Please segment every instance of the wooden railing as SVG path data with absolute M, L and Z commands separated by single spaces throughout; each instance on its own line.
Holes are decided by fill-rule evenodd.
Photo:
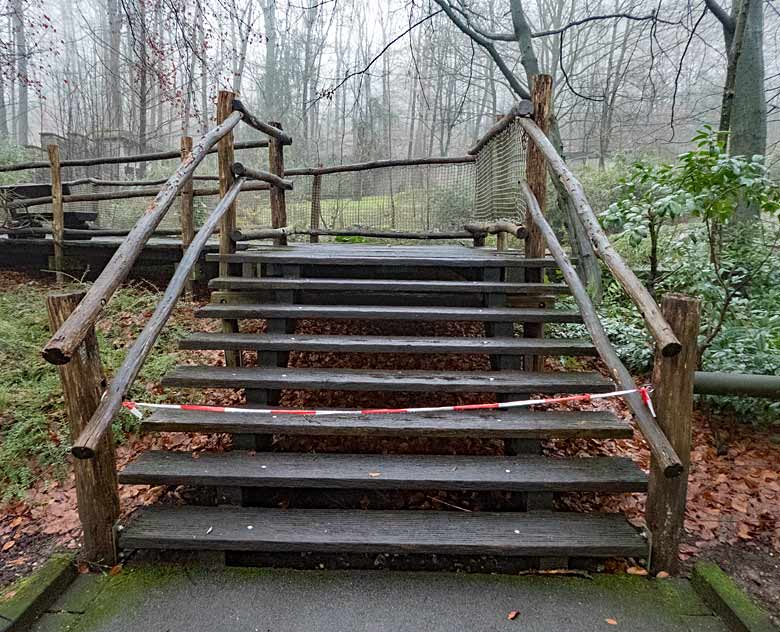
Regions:
M 111 425 L 139 371 L 171 314 L 209 237 L 220 227 L 220 253 L 235 251 L 235 202 L 241 189 L 260 186 L 278 194 L 290 189 L 291 183 L 283 179 L 284 167 L 278 149 L 292 140 L 276 127 L 261 124 L 226 92 L 221 92 L 218 103 L 218 124 L 193 145 L 182 142 L 181 164 L 159 191 L 145 213 L 128 234 L 95 282 L 83 296 L 50 296 L 49 307 L 53 335 L 42 351 L 45 360 L 59 365 L 73 440 L 72 452 L 84 465 L 77 465 L 76 470 L 79 509 L 90 559 L 114 562 L 111 529 L 118 513 L 118 503 Z M 192 182 L 195 170 L 215 144 L 219 144 L 219 178 L 221 199 L 195 234 L 193 226 L 182 226 L 182 238 L 187 242 L 180 262 L 158 305 L 127 353 L 121 366 L 106 386 L 93 329 L 102 309 L 125 278 L 147 242 L 177 197 L 181 196 L 183 209 L 192 203 Z M 276 152 L 277 173 L 255 171 L 233 161 L 233 129 L 243 120 L 272 136 L 266 144 L 272 156 Z M 52 179 L 54 204 L 62 204 L 61 181 Z M 60 240 L 65 232 L 63 226 L 54 226 Z M 61 166 L 55 151 L 52 161 Z M 260 182 L 247 185 L 250 178 Z M 278 221 L 286 219 L 277 212 Z
M 679 564 L 678 555 L 684 521 L 690 453 L 695 369 L 696 365 L 699 306 L 695 299 L 677 295 L 665 296 L 662 309 L 614 248 L 600 226 L 581 185 L 549 140 L 538 114 L 545 109 L 537 102 L 537 84 L 550 84 L 549 78 L 535 76 L 533 118 L 516 110 L 512 116 L 517 119 L 530 140 L 527 169 L 541 168 L 541 176 L 546 181 L 547 171 L 561 182 L 599 257 L 637 307 L 655 341 L 657 350 L 653 374 L 655 417 L 641 393 L 631 393 L 625 398 L 650 449 L 651 463 L 646 518 L 651 546 L 650 569 L 655 572 L 662 571 L 675 572 Z M 635 383 L 610 342 L 586 288 L 546 219 L 540 203 L 545 197 L 532 187 L 531 177 L 521 187 L 528 212 L 526 226 L 530 238 L 537 234 L 542 250 L 549 249 L 581 311 L 584 323 L 603 362 L 621 389 L 635 389 Z M 531 156 L 531 148 L 538 152 L 538 157 Z

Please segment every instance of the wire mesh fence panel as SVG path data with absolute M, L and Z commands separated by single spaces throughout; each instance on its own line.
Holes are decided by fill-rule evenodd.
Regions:
M 396 166 L 351 172 L 324 174 L 321 182 L 319 227 L 329 229 L 360 228 L 406 231 L 430 231 L 445 230 L 460 227 L 471 219 L 474 203 L 474 163 Z M 292 177 L 295 189 L 287 194 L 288 223 L 297 226 L 310 226 L 313 176 Z

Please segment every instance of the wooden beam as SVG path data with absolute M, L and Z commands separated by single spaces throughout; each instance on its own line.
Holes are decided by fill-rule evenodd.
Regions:
M 286 190 L 293 190 L 293 182 L 280 177 L 276 174 L 267 172 L 262 170 L 257 170 L 247 167 L 239 162 L 233 162 L 232 169 L 234 176 L 243 177 L 249 180 L 256 180 L 266 182 L 276 187 Z
M 653 396 L 658 423 L 681 460 L 684 468 L 680 476 L 673 479 L 665 478 L 663 468 L 655 458 L 651 458 L 646 516 L 651 536 L 650 568 L 653 573 L 664 571 L 675 573 L 679 571 L 679 546 L 683 532 L 690 461 L 694 384 L 694 377 L 697 361 L 697 339 L 699 331 L 699 301 L 690 297 L 674 294 L 667 294 L 662 301 L 662 313 L 683 345 L 680 353 L 672 357 L 656 354 L 653 376 L 654 391 Z
M 475 144 L 467 153 L 471 156 L 476 156 L 479 152 L 490 140 L 503 131 L 510 125 L 512 121 L 519 117 L 526 117 L 532 115 L 534 106 L 531 101 L 523 100 L 516 103 L 507 114 L 501 117 Z
M 697 371 L 694 380 L 694 392 L 698 394 L 719 395 L 733 395 L 749 397 L 767 398 L 780 400 L 780 375 L 764 375 L 718 372 L 701 372 Z
M 121 156 L 71 159 L 60 162 L 62 167 L 74 167 L 93 166 L 107 164 L 123 164 L 141 162 L 158 161 L 180 158 L 180 149 L 171 151 Z M 36 169 L 41 169 L 50 167 L 48 161 L 33 161 L 22 163 L 17 163 L 6 165 L 0 165 L 0 172 L 9 172 Z M 268 147 L 269 142 L 265 140 L 240 142 L 235 144 L 235 150 L 262 148 Z M 207 154 L 217 153 L 217 150 L 208 150 Z M 241 114 L 237 114 L 237 120 Z
M 109 426 L 95 448 L 95 459 L 91 461 L 75 461 L 74 467 L 77 507 L 83 531 L 83 540 L 81 555 L 85 561 L 110 567 L 116 563 L 116 554 L 113 540 L 113 527 L 118 518 L 120 509 L 117 485 L 114 440 Z M 66 408 L 71 442 L 78 437 L 98 407 L 105 383 L 97 339 L 94 328 L 90 328 L 72 362 L 58 367 Z M 48 293 L 47 306 L 50 328 L 52 332 L 56 331 L 75 309 L 86 294 L 83 290 L 76 291 Z
M 208 239 L 237 197 L 245 180 L 237 179 L 198 231 L 189 247 L 182 257 L 170 282 L 152 315 L 126 354 L 123 362 L 106 389 L 94 414 L 73 445 L 72 452 L 78 459 L 91 459 L 95 457 L 99 445 L 106 433 L 110 428 L 115 415 L 121 408 L 124 398 L 172 312 L 197 260 Z
M 283 188 L 275 187 L 270 191 L 271 207 L 271 212 L 272 228 L 278 228 L 285 227 L 287 223 L 286 203 L 285 192 Z M 269 146 L 269 167 L 270 171 L 281 179 L 285 177 L 284 156 L 283 143 L 277 138 L 271 138 Z M 274 245 L 281 246 L 287 245 L 287 239 L 285 234 L 274 238 Z M 277 122 L 271 122 L 268 124 L 280 130 L 282 129 L 281 123 Z
M 292 144 L 292 138 L 282 130 L 281 125 L 277 125 L 272 123 L 266 123 L 250 113 L 239 99 L 233 99 L 232 109 L 241 113 L 245 123 L 251 127 L 269 136 L 283 145 L 288 145 Z
M 51 170 L 52 214 L 52 235 L 54 243 L 54 254 L 53 261 L 56 272 L 56 282 L 61 285 L 65 279 L 62 270 L 64 262 L 64 211 L 61 170 L 59 147 L 55 144 L 47 145 L 47 149 Z
M 544 214 L 546 210 L 547 192 L 547 168 L 546 159 L 535 143 L 528 143 L 525 178 L 531 191 L 538 202 L 540 210 Z M 531 90 L 533 113 L 533 118 L 540 130 L 547 134 L 551 112 L 553 81 L 551 75 L 537 75 L 532 78 Z M 545 253 L 545 243 L 537 225 L 533 220 L 530 211 L 526 209 L 525 222 L 528 231 L 525 240 L 525 256 L 532 258 L 542 257 Z M 544 367 L 544 355 L 530 355 L 525 357 L 525 369 L 535 371 L 542 371 Z M 528 323 L 523 325 L 523 336 L 531 338 L 541 338 L 544 334 L 544 326 L 540 324 Z M 542 283 L 544 271 L 538 268 L 525 270 L 523 279 L 527 282 Z
M 289 169 L 285 171 L 285 176 L 289 177 L 294 176 L 321 175 L 369 170 L 390 167 L 436 165 L 463 164 L 473 163 L 477 159 L 473 156 L 464 156 L 460 157 L 439 157 L 404 159 L 391 159 L 322 167 Z
M 234 253 L 236 248 L 233 234 L 236 229 L 236 210 L 235 203 L 231 203 L 222 217 L 220 227 L 219 253 L 220 259 L 218 266 L 220 276 L 229 275 L 231 271 L 229 262 L 223 260 L 224 256 Z M 233 147 L 234 139 L 232 132 L 221 139 L 218 148 L 218 166 L 220 182 L 220 195 L 223 199 L 231 189 L 234 181 L 232 166 L 235 161 Z M 220 91 L 218 96 L 217 109 L 217 122 L 224 120 L 233 112 L 234 93 L 227 91 Z M 224 353 L 225 365 L 231 367 L 237 367 L 241 365 L 241 352 L 226 349 Z M 223 333 L 238 333 L 238 320 L 227 319 L 221 322 Z
M 626 390 L 635 388 L 634 380 L 617 355 L 607 335 L 585 287 L 542 212 L 527 184 L 523 182 L 521 186 L 527 205 L 542 235 L 551 254 L 555 260 L 580 309 L 583 321 L 590 334 L 592 341 L 613 379 L 621 388 Z M 680 458 L 653 416 L 639 393 L 625 395 L 625 399 L 632 411 L 660 470 L 667 477 L 677 477 L 683 472 L 683 464 Z
M 610 270 L 613 275 L 633 301 L 642 315 L 663 356 L 672 356 L 680 352 L 681 344 L 662 315 L 660 309 L 651 295 L 610 243 L 588 201 L 581 184 L 573 174 L 547 137 L 534 121 L 523 118 L 518 119 L 528 135 L 543 153 L 552 172 L 560 181 L 569 194 L 576 210 L 598 255 Z
M 234 113 L 219 125 L 201 137 L 188 160 L 181 165 L 160 191 L 128 235 L 122 242 L 98 278 L 93 284 L 77 308 L 48 342 L 42 352 L 44 358 L 54 364 L 66 364 L 96 321 L 101 311 L 116 289 L 126 277 L 145 245 L 196 168 L 205 157 L 208 149 L 237 125 L 241 114 Z
M 181 193 L 180 204 L 180 219 L 182 246 L 182 252 L 186 251 L 195 235 L 194 225 L 193 204 L 193 182 L 190 178 L 185 185 Z M 192 138 L 184 135 L 181 139 L 181 156 L 182 162 L 186 161 L 192 153 Z M 193 289 L 193 280 L 191 275 L 185 286 L 188 293 L 191 293 Z

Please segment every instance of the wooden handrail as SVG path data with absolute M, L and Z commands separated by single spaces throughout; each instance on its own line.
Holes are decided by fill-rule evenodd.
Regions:
M 642 315 L 662 355 L 669 357 L 681 352 L 681 344 L 664 318 L 658 305 L 642 283 L 610 243 L 586 197 L 581 184 L 567 166 L 545 134 L 531 119 L 519 118 L 520 124 L 545 157 L 549 168 L 567 191 L 599 258 L 606 264 L 612 274 L 632 300 Z
M 336 236 L 356 236 L 374 238 L 414 239 L 427 240 L 469 239 L 490 234 L 508 233 L 520 238 L 525 237 L 525 230 L 523 226 L 507 222 L 498 222 L 490 224 L 467 224 L 462 231 L 404 231 L 361 229 L 303 229 L 291 227 L 275 228 L 267 228 L 239 231 L 233 232 L 233 241 L 243 241 L 267 239 L 283 236 L 295 235 Z
M 104 392 L 99 405 L 89 422 L 74 443 L 71 452 L 79 459 L 94 458 L 97 446 L 122 405 L 124 398 L 172 312 L 196 262 L 208 239 L 217 227 L 224 214 L 237 197 L 245 180 L 238 178 L 210 214 L 184 253 L 171 280 L 154 312 L 133 344 L 128 351 L 122 364 Z
M 158 152 L 115 157 L 80 158 L 61 161 L 61 168 L 74 167 L 93 166 L 105 164 L 120 164 L 140 162 L 149 162 L 180 158 L 180 151 L 174 151 Z M 34 161 L 25 163 L 16 163 L 8 165 L 0 165 L 0 172 L 8 172 L 35 169 L 50 168 L 50 163 L 46 161 Z M 236 142 L 233 149 L 237 150 L 264 148 L 268 147 L 269 141 L 265 140 Z M 216 153 L 216 149 L 210 149 L 207 154 Z
M 522 182 L 521 187 L 529 210 L 580 309 L 584 323 L 600 356 L 619 387 L 626 390 L 636 388 L 633 378 L 620 360 L 611 344 L 585 287 L 543 214 L 535 197 L 526 183 Z M 671 478 L 678 476 L 683 470 L 683 464 L 638 392 L 625 395 L 626 401 L 634 414 L 638 425 L 650 448 L 652 455 L 657 461 L 665 476 Z
M 475 161 L 474 156 L 462 156 L 460 157 L 433 157 L 406 159 L 391 159 L 322 167 L 286 169 L 284 175 L 288 177 L 293 176 L 308 176 L 360 171 L 391 167 L 429 165 L 438 165 L 471 163 Z
M 237 125 L 241 118 L 241 113 L 235 112 L 222 123 L 201 137 L 188 159 L 182 162 L 174 174 L 160 191 L 126 238 L 120 245 L 100 275 L 90 288 L 83 300 L 48 342 L 41 353 L 48 362 L 55 364 L 67 363 L 97 319 L 104 306 L 117 288 L 124 280 L 149 239 L 186 183 L 212 146 Z
M 276 139 L 284 145 L 292 145 L 292 138 L 282 130 L 271 125 L 259 119 L 251 113 L 250 113 L 239 99 L 233 99 L 232 104 L 232 109 L 242 114 L 244 122 L 251 127 L 271 137 Z
M 529 117 L 533 112 L 533 106 L 531 101 L 523 100 L 518 102 L 477 141 L 467 153 L 472 156 L 476 156 L 479 152 L 489 141 L 508 127 L 510 123 L 518 117 Z
M 62 195 L 63 203 L 69 203 L 103 201 L 149 197 L 153 197 L 159 194 L 162 189 L 145 189 L 125 190 L 103 193 L 94 193 Z M 6 204 L 6 208 L 13 209 L 44 205 L 52 202 L 52 196 L 46 196 L 37 198 L 17 199 Z M 209 187 L 205 188 L 195 188 L 192 193 L 194 197 L 219 195 L 219 187 Z M 249 183 L 244 187 L 242 191 L 252 191 L 267 190 L 269 186 Z
M 75 186 L 82 185 L 91 184 L 95 186 L 126 186 L 130 187 L 139 186 L 151 186 L 162 185 L 166 183 L 168 178 L 163 178 L 151 180 L 140 180 L 136 181 L 130 180 L 106 180 L 88 177 L 63 182 L 63 185 Z M 202 175 L 193 175 L 191 180 L 214 181 L 218 181 L 218 176 Z
M 233 162 L 231 169 L 234 175 L 245 178 L 249 180 L 254 180 L 266 182 L 274 186 L 287 190 L 293 190 L 293 183 L 289 180 L 284 179 L 275 174 L 261 170 L 255 170 L 248 167 L 239 162 Z

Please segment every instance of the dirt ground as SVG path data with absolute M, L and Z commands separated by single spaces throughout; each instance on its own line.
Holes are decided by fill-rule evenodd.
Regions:
M 706 558 L 718 562 L 776 615 L 780 616 L 780 447 L 774 433 L 697 411 L 694 421 L 692 462 L 685 527 L 687 536 L 680 555 L 688 568 L 695 559 Z M 78 547 L 80 533 L 72 476 L 58 481 L 43 469 L 25 499 L 0 508 L 0 587 L 28 573 L 55 549 Z M 397 368 L 479 370 L 488 367 L 486 356 L 394 354 L 309 354 L 293 354 L 290 365 L 304 367 Z M 276 442 L 275 449 L 328 451 L 341 450 L 447 453 L 463 451 L 484 454 L 500 454 L 504 446 L 498 441 L 463 440 L 442 442 L 361 438 L 333 441 L 324 438 L 281 438 Z M 293 392 L 284 392 L 282 403 L 287 406 L 356 407 L 435 405 L 488 401 L 488 395 L 439 395 L 423 397 L 410 393 Z M 165 433 L 154 436 L 129 436 L 116 451 L 119 468 L 149 447 L 189 450 L 222 450 L 229 446 L 229 437 Z M 638 431 L 633 439 L 550 441 L 544 446 L 547 454 L 582 456 L 599 454 L 629 456 L 647 470 L 650 455 Z M 467 493 L 430 495 L 415 493 L 389 499 L 366 499 L 364 507 L 383 501 L 411 508 L 437 508 L 477 510 L 501 505 L 502 498 Z M 643 523 L 644 499 L 642 495 L 566 494 L 557 501 L 559 506 L 573 510 L 623 511 L 637 526 Z M 408 333 L 408 323 L 300 321 L 297 333 L 328 333 L 377 334 Z M 125 517 L 141 505 L 154 502 L 164 495 L 174 502 L 179 491 L 139 486 L 120 486 L 122 513 Z M 418 335 L 482 335 L 481 324 L 447 323 L 438 325 L 414 324 Z M 242 394 L 208 389 L 201 394 L 200 403 L 234 404 L 242 401 Z M 598 400 L 580 406 L 591 409 L 607 408 L 627 419 L 631 418 L 621 400 Z M 182 353 L 181 362 L 221 364 L 220 352 Z M 193 319 L 187 308 L 177 311 L 178 324 L 190 329 L 214 327 L 207 322 Z M 12 291 L 28 283 L 47 283 L 17 275 L 0 283 L 0 291 Z M 150 392 L 162 393 L 159 383 L 145 385 Z M 182 401 L 183 393 L 170 392 L 171 401 Z M 261 332 L 265 323 L 254 321 L 252 328 Z M 253 354 L 247 354 L 246 360 L 251 363 Z

